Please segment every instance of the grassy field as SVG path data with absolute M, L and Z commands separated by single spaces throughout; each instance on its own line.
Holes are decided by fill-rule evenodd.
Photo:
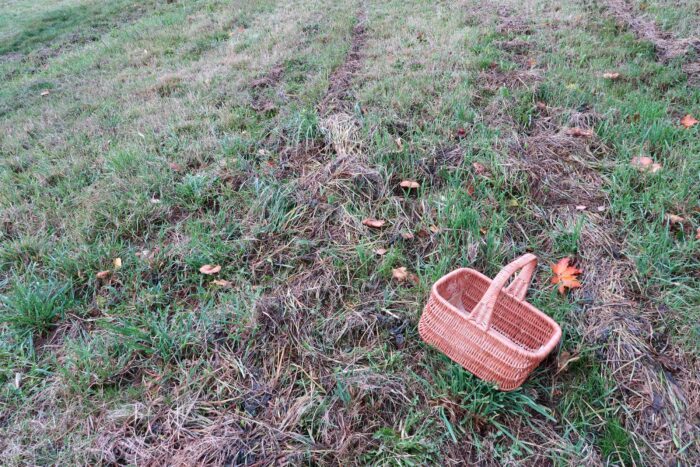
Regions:
M 563 1 L 287 0 L 52 1 L 0 0 L 0 435 L 2 465 L 271 465 L 457 465 L 699 465 L 700 453 L 700 124 L 686 129 L 679 121 L 687 114 L 700 118 L 700 89 L 690 76 L 699 58 L 692 2 L 634 1 L 630 11 L 656 23 L 687 49 L 672 55 L 613 12 L 615 0 Z M 493 277 L 503 265 L 527 251 L 541 260 L 527 299 L 562 324 L 563 342 L 518 391 L 500 393 L 421 341 L 416 326 L 433 281 L 457 267 L 473 267 Z M 551 282 L 551 264 L 568 255 L 581 270 L 583 287 L 561 296 Z M 641 156 L 651 157 L 661 170 L 642 171 L 631 162 Z M 398 281 L 391 271 L 404 266 L 415 280 Z M 387 221 L 380 229 L 364 226 L 366 217 Z M 221 265 L 216 275 L 200 274 L 202 265 Z M 418 181 L 418 189 L 402 190 L 400 181 Z

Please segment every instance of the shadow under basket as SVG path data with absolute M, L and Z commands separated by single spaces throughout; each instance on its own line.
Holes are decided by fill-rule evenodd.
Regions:
M 561 329 L 556 322 L 524 300 L 538 259 L 533 254 L 526 254 L 509 264 L 492 280 L 474 269 L 459 269 L 444 276 L 433 285 L 430 297 L 419 322 L 419 333 L 424 341 L 436 347 L 457 363 L 483 380 L 495 383 L 500 390 L 508 391 L 518 388 L 541 362 L 557 345 L 561 337 Z M 507 281 L 516 271 L 520 271 L 511 284 L 504 288 Z

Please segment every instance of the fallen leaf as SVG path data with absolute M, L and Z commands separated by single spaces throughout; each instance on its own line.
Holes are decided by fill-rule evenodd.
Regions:
M 699 121 L 689 114 L 683 117 L 680 121 L 681 125 L 685 127 L 686 128 L 690 128 L 697 124 L 698 122 Z
M 589 129 L 584 129 L 576 127 L 572 127 L 574 128 L 569 128 L 564 131 L 570 136 L 577 137 L 592 137 L 594 134 L 593 130 Z
M 612 80 L 616 80 L 620 78 L 620 76 L 621 76 L 619 72 L 607 72 L 602 74 L 603 78 Z
M 184 169 L 180 165 L 174 162 L 171 162 L 167 165 L 169 165 L 170 169 L 176 172 L 180 172 Z
M 217 279 L 212 281 L 213 284 L 223 287 L 230 287 L 232 284 L 232 282 L 225 280 L 221 279 Z
M 471 164 L 474 169 L 476 174 L 479 175 L 483 175 L 487 173 L 486 167 L 482 164 L 478 162 L 475 162 Z
M 212 265 L 206 264 L 202 266 L 201 266 L 199 270 L 202 274 L 208 275 L 212 275 L 216 274 L 221 270 L 221 266 L 219 265 Z
M 587 206 L 583 205 L 578 205 L 574 208 L 576 208 L 576 210 L 581 211 L 585 211 L 587 208 Z
M 392 269 L 392 277 L 400 282 L 401 282 L 405 281 L 408 277 L 408 272 L 406 267 L 398 267 L 400 268 L 396 268 Z
M 546 110 L 547 108 L 547 107 L 546 103 L 542 102 L 543 101 L 538 101 L 536 104 L 537 109 L 542 110 Z
M 528 64 L 530 68 L 534 68 L 537 64 L 537 60 L 534 58 L 529 58 L 527 61 Z
M 475 192 L 475 189 L 473 185 L 468 185 L 466 188 L 467 193 L 470 197 L 474 197 L 473 196 Z
M 402 232 L 401 235 L 402 238 L 406 240 L 410 240 L 414 238 L 414 237 L 413 233 L 407 232 Z
M 114 269 L 117 270 L 119 270 L 122 266 L 122 262 L 121 258 L 118 257 L 113 260 Z
M 654 173 L 658 172 L 662 168 L 661 164 L 655 163 L 653 159 L 644 155 L 639 157 L 635 157 L 631 159 L 631 164 L 636 167 L 639 171 L 644 172 Z
M 606 206 L 599 206 L 595 209 L 599 212 L 603 212 L 607 209 Z
M 42 96 L 46 96 L 50 94 L 50 91 L 48 90 L 45 90 L 41 91 L 40 95 Z
M 700 227 L 698 227 L 696 231 L 696 239 L 700 240 Z
M 552 265 L 552 271 L 554 276 L 551 280 L 551 284 L 558 284 L 558 290 L 560 294 L 564 294 L 567 288 L 569 289 L 582 287 L 580 283 L 577 276 L 583 271 L 574 267 L 569 266 L 570 258 L 567 257 L 560 260 L 556 265 Z
M 665 219 L 671 224 L 676 224 L 685 222 L 685 218 L 682 217 L 674 214 L 667 213 L 666 215 L 665 213 Z
M 385 220 L 380 220 L 371 218 L 367 218 L 362 221 L 362 224 L 369 227 L 374 228 L 380 228 L 384 226 L 386 222 Z
M 404 180 L 400 182 L 400 186 L 403 188 L 410 189 L 416 189 L 420 187 L 420 185 L 418 182 L 410 180 Z
M 154 197 L 152 198 L 151 198 L 150 202 L 153 204 L 160 204 L 161 202 L 161 200 Z
M 569 365 L 574 362 L 580 360 L 581 357 L 578 352 L 571 353 L 567 351 L 562 351 L 559 355 L 557 359 L 557 365 L 558 369 L 557 374 L 561 372 L 566 370 Z
M 456 135 L 458 139 L 462 139 L 466 137 L 467 135 L 467 130 L 464 128 L 458 128 L 456 132 Z
M 403 143 L 401 137 L 397 137 L 395 140 L 395 142 L 400 152 L 401 151 L 403 150 Z
M 431 225 L 430 227 L 430 231 L 436 234 L 440 232 L 441 229 L 437 226 L 435 225 Z
M 382 256 L 387 253 L 388 250 L 384 248 L 378 248 L 373 250 L 374 254 L 379 255 L 377 256 Z
M 416 234 L 421 238 L 426 238 L 430 237 L 430 234 L 426 229 L 422 228 L 418 230 Z
M 111 275 L 111 271 L 109 270 L 103 270 L 105 271 L 101 271 L 96 274 L 96 278 L 100 279 L 104 279 L 110 276 Z

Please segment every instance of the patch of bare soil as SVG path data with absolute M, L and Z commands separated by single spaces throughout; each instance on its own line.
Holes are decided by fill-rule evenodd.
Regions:
M 363 58 L 362 53 L 367 39 L 366 28 L 366 24 L 367 18 L 365 9 L 361 9 L 357 17 L 357 22 L 353 29 L 351 37 L 350 49 L 344 63 L 333 72 L 329 79 L 329 87 L 326 94 L 318 106 L 321 115 L 326 115 L 330 113 L 346 110 L 350 100 L 349 91 L 354 77 L 361 67 Z
M 272 68 L 268 73 L 261 77 L 251 81 L 249 85 L 252 91 L 253 100 L 252 103 L 252 108 L 259 112 L 272 112 L 276 110 L 276 106 L 270 95 L 274 92 L 284 76 L 284 68 L 278 65 Z
M 668 32 L 661 30 L 654 21 L 637 14 L 633 5 L 627 0 L 603 0 L 612 15 L 618 22 L 631 30 L 638 38 L 651 42 L 655 46 L 659 59 L 665 62 L 671 59 L 692 54 L 700 55 L 700 37 L 678 38 Z M 700 64 L 696 61 L 682 65 L 692 84 L 700 84 Z

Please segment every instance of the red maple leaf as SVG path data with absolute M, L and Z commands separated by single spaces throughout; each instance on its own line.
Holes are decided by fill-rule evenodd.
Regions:
M 582 270 L 568 265 L 571 259 L 567 257 L 560 260 L 556 265 L 552 265 L 552 269 L 554 276 L 551 281 L 552 284 L 558 284 L 558 290 L 560 294 L 564 294 L 567 288 L 570 289 L 582 287 L 577 276 L 582 273 Z

